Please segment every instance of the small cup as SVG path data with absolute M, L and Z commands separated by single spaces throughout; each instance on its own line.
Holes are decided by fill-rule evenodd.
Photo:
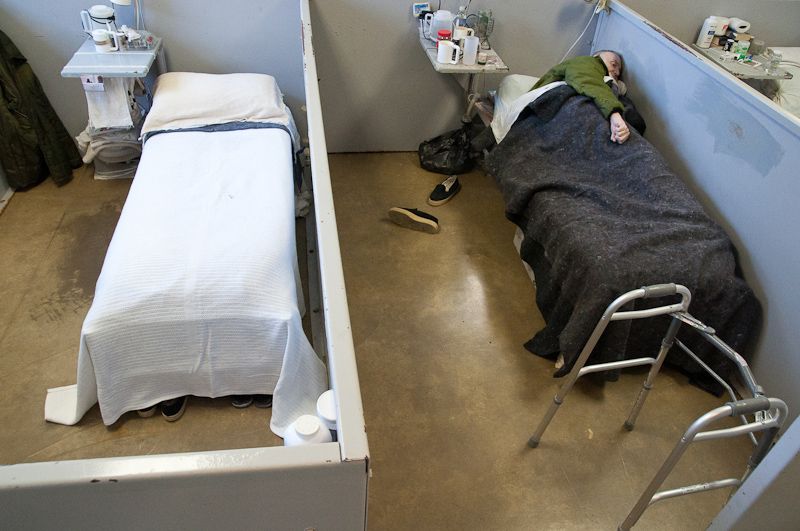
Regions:
M 111 41 L 111 37 L 108 31 L 103 29 L 96 29 L 91 32 L 95 47 L 96 51 L 102 53 L 109 52 L 113 49 Z
M 454 28 L 452 40 L 459 43 L 465 38 L 474 35 L 474 31 L 472 28 L 461 26 L 459 26 Z
M 333 390 L 328 390 L 321 394 L 317 401 L 316 406 L 317 415 L 322 421 L 328 429 L 335 430 L 337 426 L 337 420 L 336 401 Z
M 332 439 L 330 431 L 324 426 L 319 418 L 313 415 L 303 415 L 299 417 L 288 427 L 284 436 L 284 446 L 295 446 L 331 442 Z
M 477 55 L 477 60 L 478 64 L 483 65 L 487 64 L 488 58 L 488 54 L 484 52 L 479 52 Z

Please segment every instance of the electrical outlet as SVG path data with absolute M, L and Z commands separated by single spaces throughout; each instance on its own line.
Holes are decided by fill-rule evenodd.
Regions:
M 415 18 L 419 18 L 421 13 L 427 11 L 431 11 L 431 6 L 429 2 L 414 2 L 412 5 L 412 14 Z
M 104 92 L 103 76 L 99 75 L 80 75 L 84 90 L 88 92 Z

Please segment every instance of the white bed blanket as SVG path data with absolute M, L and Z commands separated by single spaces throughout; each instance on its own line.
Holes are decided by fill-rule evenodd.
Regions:
M 274 394 L 271 428 L 279 437 L 298 415 L 314 412 L 316 399 L 327 387 L 324 366 L 314 353 L 301 327 L 301 303 L 295 240 L 291 137 L 282 129 L 251 129 L 223 132 L 179 132 L 159 134 L 149 139 L 98 279 L 94 301 L 83 325 L 79 352 L 77 384 L 48 390 L 44 414 L 48 421 L 74 425 L 94 403 L 99 401 L 103 422 L 111 425 L 125 412 L 146 407 L 168 398 L 186 395 L 214 397 L 236 394 Z

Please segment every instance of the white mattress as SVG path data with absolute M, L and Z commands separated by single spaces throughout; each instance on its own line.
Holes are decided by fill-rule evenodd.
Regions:
M 143 408 L 162 400 L 183 395 L 216 397 L 234 394 L 274 394 L 271 429 L 281 437 L 286 427 L 300 414 L 314 413 L 316 397 L 327 388 L 324 367 L 311 348 L 301 326 L 301 296 L 296 257 L 291 139 L 282 129 L 249 129 L 236 131 L 163 133 L 149 139 L 98 279 L 95 297 L 83 326 L 78 361 L 78 384 L 49 390 L 44 411 L 48 421 L 74 425 L 97 400 L 105 424 L 114 423 L 124 412 Z

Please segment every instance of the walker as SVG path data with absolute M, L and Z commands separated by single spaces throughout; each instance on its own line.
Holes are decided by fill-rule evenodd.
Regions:
M 644 365 L 651 366 L 637 399 L 623 427 L 630 432 L 670 348 L 674 343 L 723 386 L 733 400 L 702 415 L 690 425 L 618 529 L 628 531 L 650 505 L 665 499 L 727 487 L 738 487 L 761 461 L 772 446 L 787 416 L 787 406 L 781 399 L 765 397 L 762 387 L 758 385 L 745 359 L 719 338 L 714 330 L 688 313 L 691 294 L 686 287 L 676 284 L 659 284 L 640 288 L 623 294 L 610 304 L 597 324 L 562 386 L 529 441 L 531 447 L 536 448 L 549 424 L 579 377 L 591 373 Z M 732 437 L 747 434 L 755 445 L 742 478 L 728 478 L 661 491 L 657 491 L 692 442 Z M 655 358 L 647 357 L 589 365 L 585 364 L 609 323 L 614 321 L 649 318 L 669 314 L 671 322 Z M 737 367 L 750 397 L 738 399 L 733 389 L 692 351 L 675 337 L 682 323 L 690 326 L 734 363 Z M 680 302 L 648 309 L 629 311 L 618 311 L 626 304 L 637 299 L 664 297 L 680 295 Z M 701 431 L 724 417 L 740 416 L 742 424 L 735 427 Z M 759 437 L 754 436 L 755 432 L 765 432 Z M 752 415 L 754 420 L 748 420 L 747 415 Z

